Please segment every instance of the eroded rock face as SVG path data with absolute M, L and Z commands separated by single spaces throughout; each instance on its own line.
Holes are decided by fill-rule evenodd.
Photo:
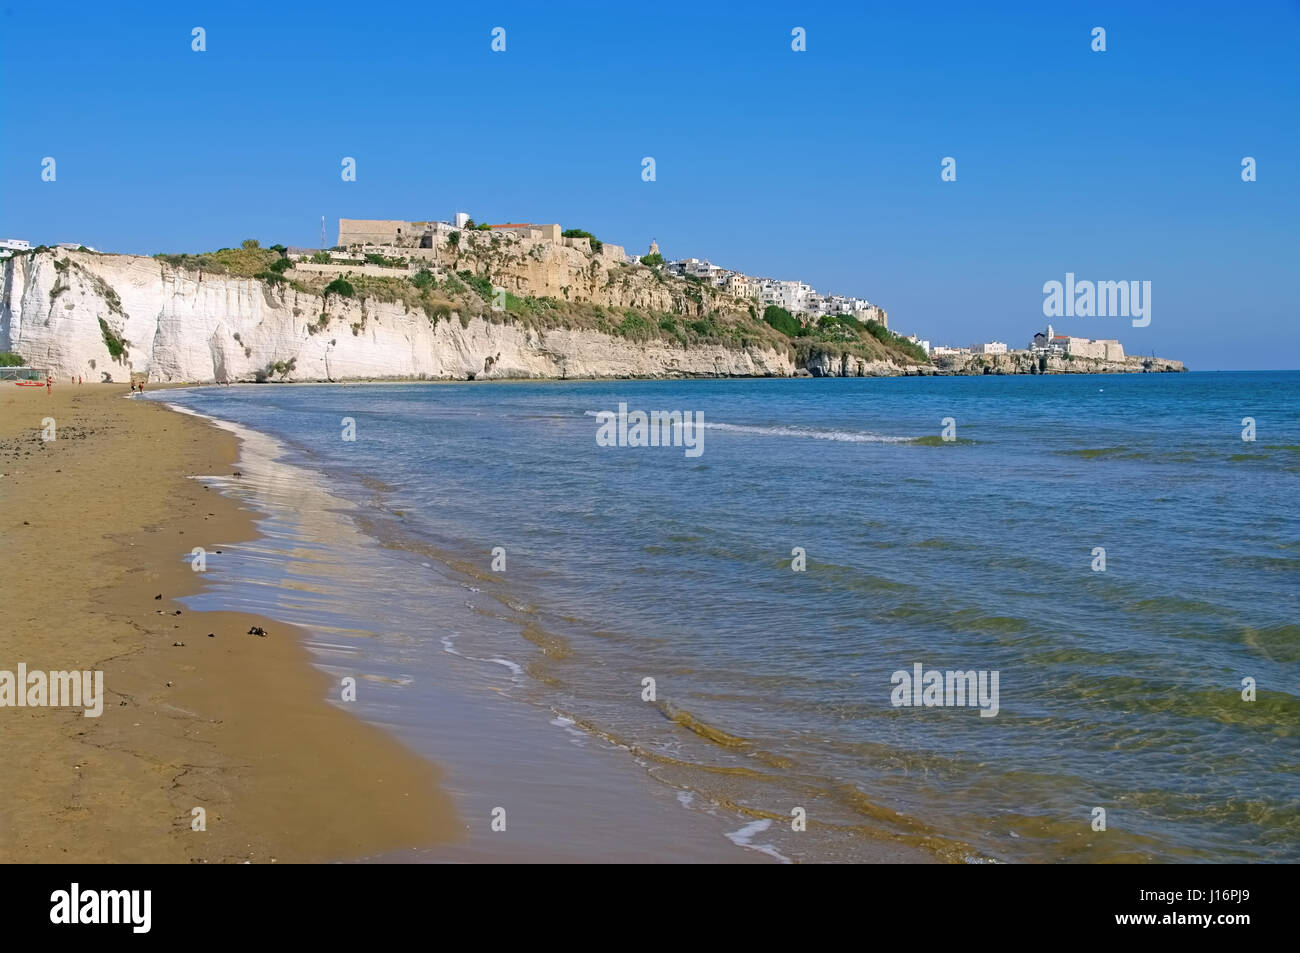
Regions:
M 665 341 L 638 343 L 588 330 L 540 330 L 478 318 L 431 320 L 421 311 L 408 312 L 401 303 L 331 299 L 267 285 L 260 280 L 178 270 L 151 258 L 54 251 L 15 257 L 5 262 L 0 303 L 0 350 L 18 351 L 32 365 L 51 368 L 56 376 L 124 380 L 134 371 L 154 381 L 332 380 L 390 378 L 473 379 L 592 377 L 792 376 L 796 369 L 788 354 L 769 348 L 730 349 L 720 345 L 674 346 Z M 654 294 L 643 288 L 628 289 L 630 306 Z M 656 300 L 644 303 L 660 308 L 669 302 Z
M 1120 362 L 1089 358 L 1052 356 L 1044 362 L 1028 351 L 1018 350 L 1004 354 L 988 355 L 959 355 L 940 359 L 938 366 L 941 373 L 972 375 L 986 374 L 1079 373 L 1088 374 L 1162 372 L 1183 372 L 1186 368 L 1181 361 L 1159 358 L 1130 355 Z
M 823 352 L 810 355 L 804 365 L 809 373 L 815 377 L 865 377 L 898 376 L 908 374 L 909 368 L 901 367 L 889 361 L 873 361 L 849 354 L 832 355 Z

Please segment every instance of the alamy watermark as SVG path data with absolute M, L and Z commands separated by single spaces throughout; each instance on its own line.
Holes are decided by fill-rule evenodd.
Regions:
M 17 672 L 0 670 L 0 707 L 80 707 L 85 709 L 83 717 L 96 718 L 103 714 L 103 671 L 28 671 L 26 663 L 18 663 Z
M 921 663 L 914 663 L 912 672 L 897 670 L 891 677 L 891 683 L 895 686 L 891 693 L 891 704 L 896 707 L 979 707 L 981 717 L 995 717 L 999 710 L 999 671 L 955 671 L 925 670 Z
M 1151 281 L 1076 281 L 1074 273 L 1067 271 L 1064 283 L 1054 280 L 1046 281 L 1042 287 L 1044 295 L 1043 314 L 1047 317 L 1129 317 L 1133 327 L 1147 327 L 1151 320 Z
M 56 890 L 51 895 L 50 922 L 57 925 L 96 924 L 129 924 L 135 934 L 149 933 L 151 928 L 151 890 L 84 890 L 74 881 L 68 890 Z
M 610 411 L 597 412 L 598 427 L 595 438 L 597 445 L 603 447 L 684 447 L 686 458 L 698 457 L 703 453 L 703 411 L 628 411 L 626 403 L 620 402 L 617 413 Z

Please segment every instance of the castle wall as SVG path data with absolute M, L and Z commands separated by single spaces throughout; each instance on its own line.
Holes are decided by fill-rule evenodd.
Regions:
M 418 245 L 423 229 L 409 222 L 402 220 L 359 220 L 339 219 L 339 246 L 346 246 L 357 244 L 372 244 L 398 246 L 409 244 Z

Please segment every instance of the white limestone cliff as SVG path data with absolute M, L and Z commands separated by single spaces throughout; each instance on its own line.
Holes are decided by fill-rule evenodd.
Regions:
M 477 318 L 432 320 L 421 311 L 407 311 L 402 303 L 329 299 L 245 278 L 177 269 L 149 257 L 52 250 L 5 260 L 0 300 L 0 351 L 18 352 L 33 366 L 50 368 L 59 379 L 125 380 L 134 372 L 154 381 L 317 380 L 404 378 L 453 379 L 738 376 L 792 376 L 795 365 L 789 354 L 770 348 L 735 349 L 717 345 L 682 346 L 664 341 L 639 343 L 589 330 L 539 329 Z M 114 358 L 109 343 L 124 343 L 125 352 Z

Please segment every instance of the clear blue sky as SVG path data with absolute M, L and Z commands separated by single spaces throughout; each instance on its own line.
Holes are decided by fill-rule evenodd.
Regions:
M 1300 368 L 1297 281 L 1300 277 L 1300 3 L 946 4 L 503 4 L 398 3 L 30 4 L 0 0 L 0 235 L 45 243 L 74 240 L 121 253 L 200 251 L 256 239 L 315 247 L 323 214 L 333 244 L 339 218 L 447 219 L 460 209 L 483 221 L 559 221 L 640 252 L 654 236 L 669 257 L 697 256 L 752 274 L 801 279 L 824 291 L 864 295 L 888 309 L 893 328 L 954 345 L 995 338 L 1020 347 L 1042 323 L 1042 284 L 1073 270 L 1080 279 L 1152 281 L 1152 324 L 1140 330 L 1121 318 L 1059 319 L 1057 329 L 1091 337 L 1118 337 L 1129 351 L 1181 358 L 1197 369 Z M 1242 156 L 1258 159 L 1258 182 L 1241 182 Z M 941 157 L 957 158 L 957 182 L 940 182 Z M 356 157 L 358 182 L 340 180 L 342 157 Z M 42 157 L 57 159 L 57 182 L 40 181 Z M 657 182 L 641 181 L 641 157 L 657 159 Z M 1107 29 L 1107 52 L 1090 50 L 1092 27 Z M 791 28 L 807 29 L 807 52 L 791 51 Z M 191 52 L 192 27 L 206 28 L 207 52 Z M 494 26 L 506 28 L 507 52 L 489 50 Z

